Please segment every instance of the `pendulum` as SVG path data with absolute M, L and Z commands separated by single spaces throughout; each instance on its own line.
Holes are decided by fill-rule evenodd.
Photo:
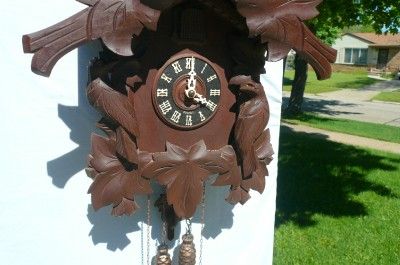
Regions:
M 172 264 L 170 256 L 168 252 L 168 246 L 164 244 L 163 244 L 158 247 L 157 260 L 157 265 L 170 265 Z
M 191 220 L 189 219 L 188 218 L 187 223 L 188 228 L 186 233 L 182 237 L 182 243 L 179 250 L 179 265 L 195 265 L 196 261 L 196 252 L 195 245 L 193 241 L 193 236 L 191 233 Z

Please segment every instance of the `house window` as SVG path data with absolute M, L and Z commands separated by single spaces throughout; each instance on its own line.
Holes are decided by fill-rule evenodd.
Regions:
M 350 48 L 346 48 L 345 51 L 345 56 L 344 61 L 345 63 L 354 64 L 363 65 L 367 64 L 367 57 L 368 49 Z

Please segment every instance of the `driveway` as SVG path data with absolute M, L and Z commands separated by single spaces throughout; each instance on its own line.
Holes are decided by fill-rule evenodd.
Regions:
M 400 127 L 400 103 L 390 103 L 374 101 L 371 101 L 371 98 L 383 91 L 392 91 L 400 88 L 400 80 L 383 81 L 361 89 L 347 89 L 314 95 L 315 94 L 305 94 L 303 106 L 304 111 L 317 113 L 324 116 L 370 122 L 391 125 Z M 283 92 L 283 103 L 286 107 L 291 92 Z

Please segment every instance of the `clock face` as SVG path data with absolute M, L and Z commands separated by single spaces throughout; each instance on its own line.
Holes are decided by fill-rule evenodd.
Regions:
M 204 58 L 200 58 L 200 56 L 194 54 L 192 55 L 185 55 L 176 57 L 168 61 L 160 70 L 157 76 L 155 84 L 153 88 L 153 103 L 158 115 L 167 125 L 183 129 L 193 129 L 203 125 L 210 120 L 217 111 L 220 102 L 221 90 L 221 83 L 220 78 L 210 62 Z

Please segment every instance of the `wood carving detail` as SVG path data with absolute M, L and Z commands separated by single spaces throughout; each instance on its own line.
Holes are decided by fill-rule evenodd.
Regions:
M 153 161 L 147 165 L 142 174 L 147 178 L 156 179 L 161 185 L 165 185 L 167 189 L 167 200 L 169 205 L 173 205 L 175 212 L 179 218 L 189 218 L 193 216 L 197 205 L 201 202 L 203 191 L 203 184 L 212 174 L 218 174 L 217 180 L 212 184 L 216 186 L 229 185 L 237 185 L 240 181 L 239 174 L 237 173 L 236 156 L 232 146 L 226 146 L 218 150 L 207 150 L 205 143 L 202 140 L 188 148 L 187 150 L 168 142 L 166 144 L 166 152 L 153 154 Z
M 89 7 L 63 21 L 43 30 L 23 36 L 23 44 L 24 52 L 29 53 L 35 53 L 32 62 L 32 71 L 40 75 L 49 76 L 53 67 L 58 60 L 67 53 L 89 41 L 101 38 L 104 44 L 112 51 L 117 54 L 124 56 L 134 55 L 131 49 L 132 35 L 138 36 L 144 27 L 149 29 L 155 31 L 157 27 L 157 23 L 160 15 L 160 11 L 148 7 L 140 3 L 140 0 L 76 0 L 88 6 Z
M 168 224 L 168 236 L 173 237 L 173 225 L 183 218 L 191 218 L 202 199 L 204 183 L 215 174 L 214 186 L 230 185 L 231 189 L 226 200 L 231 204 L 244 203 L 250 198 L 249 191 L 254 190 L 262 193 L 265 188 L 265 178 L 268 174 L 267 166 L 273 158 L 269 129 L 265 130 L 269 117 L 269 108 L 264 89 L 258 78 L 263 73 L 265 60 L 276 61 L 285 57 L 290 49 L 294 49 L 313 66 L 319 79 L 329 78 L 331 71 L 330 63 L 335 61 L 336 51 L 322 43 L 302 22 L 319 14 L 316 7 L 323 0 L 198 0 L 194 1 L 174 0 L 157 1 L 137 0 L 77 0 L 89 7 L 67 19 L 41 31 L 22 36 L 24 52 L 33 53 L 32 70 L 38 74 L 48 76 L 56 62 L 69 51 L 92 40 L 101 39 L 106 48 L 91 66 L 91 82 L 87 88 L 88 101 L 104 116 L 98 125 L 107 136 L 92 135 L 92 148 L 88 160 L 87 174 L 94 179 L 89 189 L 94 209 L 113 204 L 112 215 L 133 214 L 139 207 L 135 201 L 135 194 L 152 194 L 151 181 L 155 181 L 166 187 L 166 193 L 156 203 Z M 194 86 L 193 107 L 200 102 L 216 110 L 207 123 L 198 127 L 192 126 L 195 114 L 199 120 L 205 117 L 203 112 L 178 111 L 175 122 L 185 115 L 185 126 L 191 126 L 190 130 L 169 126 L 165 119 L 172 119 L 175 112 L 169 108 L 176 98 L 185 98 L 184 92 L 167 99 L 167 95 L 179 87 L 186 91 L 191 81 Z M 191 38 L 197 26 L 207 33 L 207 41 Z M 160 106 L 163 102 L 164 122 L 160 121 L 153 104 Z M 198 60 L 201 69 L 188 64 L 190 58 Z M 171 59 L 169 70 L 162 72 L 160 67 Z M 207 73 L 206 67 L 216 69 L 203 77 L 198 73 Z M 164 87 L 156 85 L 156 78 L 164 80 Z M 213 86 L 212 80 L 219 80 L 220 87 Z M 160 102 L 152 102 L 159 92 Z M 211 103 L 221 105 L 215 109 Z M 181 14 L 198 14 L 192 17 Z M 166 82 L 172 85 L 166 90 Z M 177 81 L 172 82 L 174 73 Z M 182 23 L 182 16 L 188 24 Z
M 336 56 L 336 50 L 322 43 L 307 27 L 302 21 L 310 19 L 318 15 L 317 7 L 323 0 L 279 0 L 275 1 L 255 0 L 235 0 L 237 9 L 240 14 L 246 18 L 247 25 L 250 33 L 250 37 L 260 36 L 262 42 L 268 44 L 268 60 L 273 61 L 277 61 L 285 57 L 292 48 L 304 56 L 306 60 L 310 63 L 315 70 L 319 79 L 325 79 L 330 77 L 331 71 L 330 63 L 335 62 Z
M 87 91 L 87 95 L 90 103 L 99 111 L 104 115 L 112 119 L 116 122 L 122 126 L 130 133 L 136 136 L 139 136 L 139 130 L 137 124 L 135 112 L 133 104 L 133 93 L 129 87 L 127 90 L 127 96 L 124 95 L 116 91 L 103 82 L 99 77 L 93 81 L 89 84 Z
M 270 134 L 269 129 L 265 130 L 269 117 L 269 108 L 263 86 L 259 83 L 252 80 L 250 76 L 235 76 L 230 80 L 230 84 L 238 86 L 241 93 L 246 94 L 241 97 L 247 99 L 240 105 L 238 117 L 235 124 L 234 133 L 235 143 L 241 160 L 242 172 L 242 180 L 239 186 L 233 185 L 230 195 L 227 200 L 231 203 L 241 202 L 242 204 L 250 198 L 246 193 L 251 189 L 255 190 L 262 194 L 265 188 L 265 176 L 269 175 L 266 167 L 272 159 L 273 151 L 270 142 Z
M 134 194 L 148 194 L 152 193 L 149 180 L 141 177 L 142 168 L 151 161 L 151 154 L 137 150 L 134 142 L 121 126 L 116 131 L 106 130 L 109 134 L 107 138 L 94 134 L 92 136 L 92 151 L 88 158 L 88 165 L 87 172 L 94 180 L 88 192 L 92 194 L 92 204 L 95 210 L 108 205 L 113 204 L 112 214 L 117 216 L 125 214 L 129 215 L 133 213 L 139 208 L 134 199 Z M 128 149 L 132 152 L 126 157 L 124 157 L 124 151 Z M 121 145 L 117 144 L 122 141 L 124 142 L 124 149 L 119 150 Z

